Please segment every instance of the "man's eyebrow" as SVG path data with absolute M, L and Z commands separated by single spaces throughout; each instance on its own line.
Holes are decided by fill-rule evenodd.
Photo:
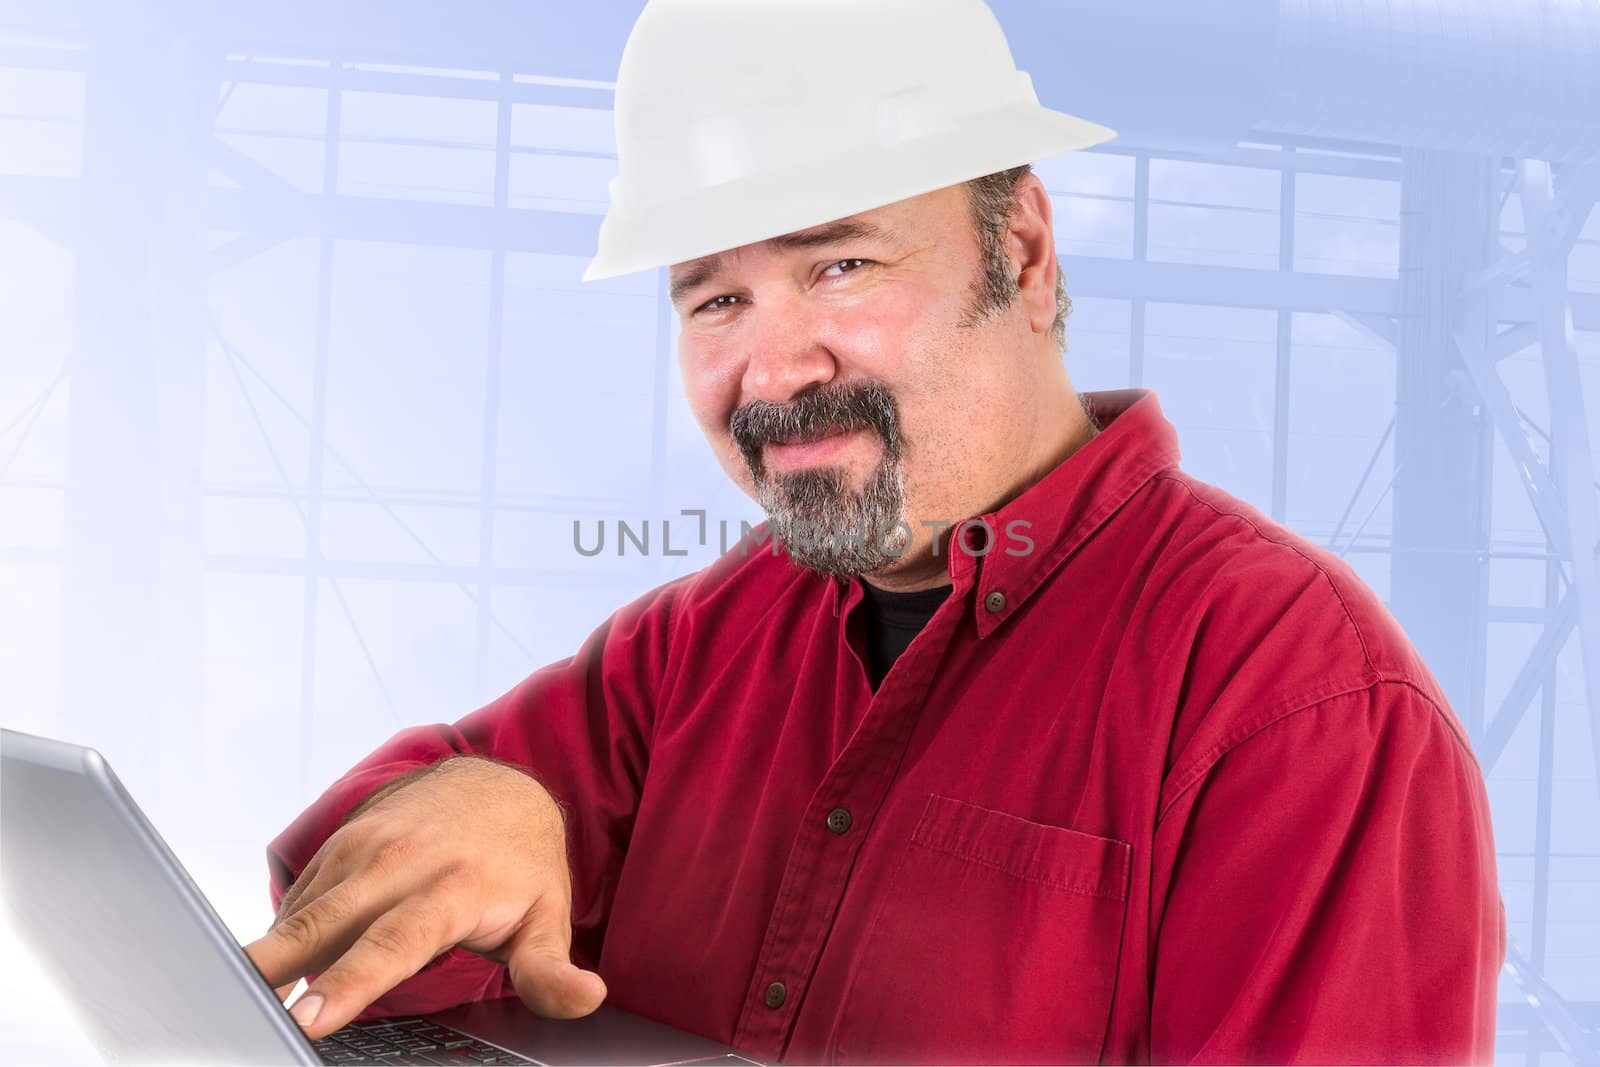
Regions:
M 720 259 L 698 261 L 670 283 L 670 301 L 675 305 L 688 293 L 712 278 L 720 269 Z
M 860 220 L 842 220 L 797 233 L 782 235 L 765 242 L 777 250 L 784 251 L 821 246 L 848 240 L 873 240 L 892 242 L 893 236 L 890 232 L 872 223 Z
M 841 220 L 803 231 L 771 238 L 763 243 L 779 251 L 788 251 L 825 246 L 851 240 L 872 240 L 894 244 L 896 235 L 882 227 L 862 220 Z M 690 291 L 710 280 L 721 270 L 722 261 L 719 257 L 696 262 L 670 283 L 670 301 L 676 303 Z

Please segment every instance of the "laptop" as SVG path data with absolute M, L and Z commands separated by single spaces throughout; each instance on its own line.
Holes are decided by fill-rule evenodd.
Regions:
M 173 1063 L 674 1065 L 759 1063 L 719 1043 L 604 1004 L 581 1020 L 558 1020 L 537 1016 L 513 996 L 466 1004 L 436 1014 L 353 1024 L 317 1042 L 309 1041 L 98 751 L 60 741 L 0 728 L 0 882 L 18 932 L 79 1014 L 90 1038 L 108 1060 Z

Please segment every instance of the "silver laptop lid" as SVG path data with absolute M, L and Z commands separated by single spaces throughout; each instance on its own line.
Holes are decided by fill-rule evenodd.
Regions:
M 172 1063 L 321 1063 L 307 1040 L 189 876 L 96 750 L 10 730 L 0 730 L 0 882 L 19 933 L 76 1008 L 91 1039 L 109 1060 Z

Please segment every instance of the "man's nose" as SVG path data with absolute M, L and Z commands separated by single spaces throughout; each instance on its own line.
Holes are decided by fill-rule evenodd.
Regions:
M 749 346 L 742 385 L 745 400 L 761 400 L 773 403 L 787 403 L 806 391 L 833 380 L 839 373 L 838 361 L 798 300 L 758 308 L 755 313 L 759 321 L 747 338 Z

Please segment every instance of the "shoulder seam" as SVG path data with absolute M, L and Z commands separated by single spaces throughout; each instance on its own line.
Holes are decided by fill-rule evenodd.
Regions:
M 1171 798 L 1157 810 L 1156 825 L 1160 823 L 1179 798 L 1201 780 L 1224 755 L 1271 726 L 1299 712 L 1320 706 L 1339 697 L 1364 691 L 1377 683 L 1375 679 L 1363 682 L 1339 684 L 1311 694 L 1298 695 L 1280 702 L 1266 711 L 1236 725 L 1203 752 L 1185 761 L 1181 770 L 1177 767 L 1163 781 L 1163 791 L 1168 787 L 1174 789 Z
M 1249 525 L 1262 540 L 1292 551 L 1314 568 L 1329 587 L 1339 602 L 1347 623 L 1356 636 L 1362 650 L 1364 663 L 1375 679 L 1384 677 L 1372 660 L 1370 650 L 1365 635 L 1356 621 L 1343 594 L 1321 562 L 1309 556 L 1296 545 L 1272 536 L 1247 516 L 1234 512 L 1225 512 L 1209 501 L 1202 498 L 1184 478 L 1173 477 L 1172 472 L 1159 472 L 1157 477 L 1167 478 L 1184 489 L 1197 503 L 1207 508 L 1220 517 L 1232 518 Z
M 1362 685 L 1347 685 L 1308 700 L 1294 701 L 1238 725 L 1204 753 L 1187 762 L 1184 772 L 1171 774 L 1162 784 L 1178 783 L 1168 801 L 1160 806 L 1155 821 L 1157 828 L 1178 800 L 1198 784 L 1222 758 L 1241 747 L 1247 742 L 1299 713 L 1320 708 L 1341 697 L 1377 689 L 1381 686 L 1396 686 L 1410 690 L 1423 701 L 1435 717 L 1441 720 L 1461 751 L 1482 777 L 1483 771 L 1471 747 L 1430 694 L 1409 679 L 1402 677 L 1379 676 Z

